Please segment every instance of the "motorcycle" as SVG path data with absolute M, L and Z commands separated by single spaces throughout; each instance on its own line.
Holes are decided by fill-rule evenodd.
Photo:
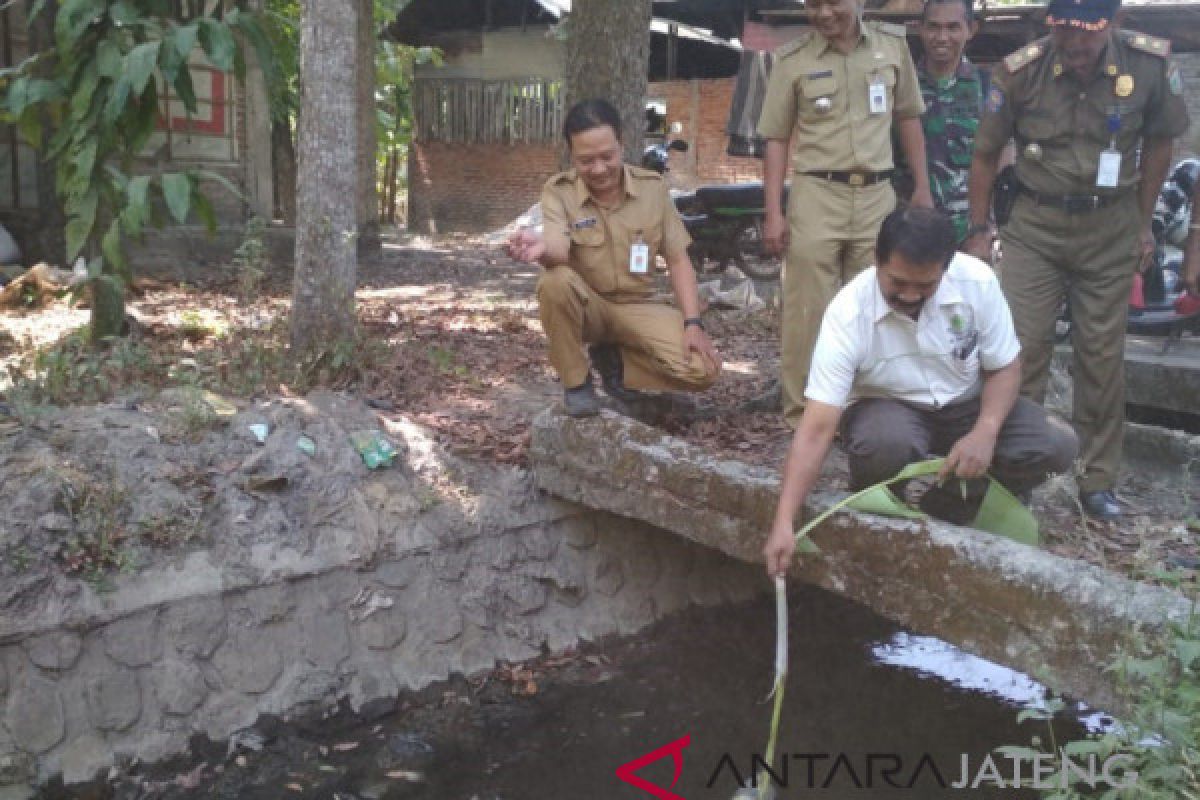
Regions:
M 762 182 L 702 186 L 693 191 L 672 192 L 674 202 L 693 242 L 688 252 L 697 271 L 722 271 L 732 264 L 745 274 L 757 280 L 770 281 L 780 278 L 782 259 L 766 255 L 763 246 L 763 229 L 765 218 L 764 190 Z M 687 152 L 688 144 L 679 139 L 647 146 L 643 152 L 642 167 L 664 174 L 668 172 L 669 151 Z

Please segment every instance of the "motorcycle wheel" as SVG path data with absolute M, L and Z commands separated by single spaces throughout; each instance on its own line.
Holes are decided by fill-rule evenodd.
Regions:
M 765 255 L 763 249 L 763 220 L 757 219 L 748 222 L 736 233 L 735 263 L 740 270 L 752 278 L 762 281 L 771 281 L 779 279 L 782 267 L 782 257 L 773 257 Z

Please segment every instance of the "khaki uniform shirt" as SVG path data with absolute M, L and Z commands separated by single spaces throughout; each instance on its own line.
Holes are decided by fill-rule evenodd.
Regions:
M 1169 45 L 1163 39 L 1117 30 L 1101 56 L 1101 66 L 1092 79 L 1083 82 L 1063 68 L 1049 36 L 1022 48 L 996 67 L 974 147 L 981 153 L 997 153 L 1012 136 L 1016 138 L 1017 174 L 1022 183 L 1034 191 L 1052 194 L 1102 194 L 1122 191 L 1138 182 L 1137 149 L 1144 138 L 1175 138 L 1187 130 L 1189 120 L 1183 100 L 1183 84 L 1176 67 L 1168 62 Z M 1113 141 L 1122 158 L 1117 189 L 1105 189 L 1095 186 L 1100 155 Z
M 583 181 L 574 169 L 554 175 L 544 186 L 541 198 L 544 237 L 547 242 L 569 240 L 568 265 L 579 274 L 594 291 L 608 299 L 619 302 L 642 300 L 654 291 L 653 269 L 657 254 L 669 258 L 685 254 L 691 241 L 661 175 L 651 171 L 625 164 L 623 181 L 625 194 L 617 208 L 607 209 L 595 203 Z M 640 240 L 648 246 L 650 270 L 647 274 L 632 274 L 629 270 L 631 246 Z
M 768 139 L 787 140 L 795 136 L 794 171 L 853 170 L 880 172 L 894 167 L 890 134 L 893 120 L 917 117 L 925 110 L 915 70 L 902 26 L 872 22 L 863 25 L 860 41 L 849 54 L 842 54 L 814 30 L 777 50 L 758 127 L 759 134 Z M 869 87 L 875 79 L 887 86 L 887 113 L 870 113 Z

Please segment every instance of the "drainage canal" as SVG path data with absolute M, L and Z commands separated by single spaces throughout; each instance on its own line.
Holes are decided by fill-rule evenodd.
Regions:
M 671 615 L 635 637 L 607 639 L 563 656 L 546 656 L 527 668 L 506 667 L 469 680 L 453 679 L 400 699 L 393 710 L 368 718 L 343 713 L 322 719 L 265 720 L 228 742 L 194 741 L 190 756 L 162 765 L 115 768 L 107 780 L 68 790 L 51 784 L 38 795 L 47 800 L 132 800 L 201 798 L 363 800 L 371 799 L 526 800 L 569 797 L 581 800 L 663 797 L 728 800 L 764 748 L 770 705 L 762 703 L 771 681 L 774 636 L 773 599 L 765 595 L 751 603 L 689 610 Z M 1029 743 L 1032 736 L 1045 733 L 1045 722 L 1016 723 L 1017 698 L 1035 698 L 1041 689 L 1029 679 L 931 640 L 907 634 L 865 609 L 817 588 L 791 587 L 790 673 L 776 771 L 787 786 L 778 797 L 963 797 L 952 785 L 961 781 L 964 757 L 974 782 L 986 756 L 997 746 Z M 655 794 L 620 781 L 617 767 L 663 747 L 662 756 L 635 773 L 655 786 L 672 787 L 672 744 L 681 757 L 680 777 L 668 794 Z M 998 786 L 990 777 L 967 797 L 1017 799 L 1036 795 Z M 1060 737 L 1078 734 L 1080 722 L 1066 719 L 1055 726 Z M 1012 764 L 995 757 L 1001 775 L 1011 783 Z

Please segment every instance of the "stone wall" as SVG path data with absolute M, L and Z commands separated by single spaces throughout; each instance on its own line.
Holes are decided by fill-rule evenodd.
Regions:
M 914 522 L 849 512 L 836 515 L 812 533 L 821 555 L 797 559 L 792 576 L 842 595 L 911 630 L 938 637 L 973 654 L 1036 676 L 1051 688 L 1098 707 L 1119 710 L 1111 676 L 1105 669 L 1133 629 L 1154 630 L 1189 618 L 1191 604 L 1178 592 L 1133 581 L 1097 567 L 979 531 L 930 520 Z M 530 453 L 538 485 L 553 494 L 595 508 L 638 519 L 746 561 L 756 562 L 777 501 L 779 478 L 775 471 L 718 459 L 664 433 L 607 411 L 590 420 L 573 420 L 549 409 L 535 419 Z M 1160 442 L 1159 458 L 1194 456 L 1200 449 L 1200 436 L 1190 444 Z M 817 493 L 803 512 L 808 519 L 839 499 L 835 494 Z
M 85 780 L 121 757 L 154 760 L 182 752 L 197 732 L 220 741 L 252 725 L 260 714 L 324 710 L 346 700 L 357 710 L 457 673 L 468 674 L 610 633 L 632 633 L 666 614 L 694 603 L 717 603 L 749 597 L 763 586 L 758 570 L 646 525 L 539 495 L 522 469 L 466 467 L 444 457 L 414 425 L 387 426 L 404 455 L 392 468 L 369 473 L 346 442 L 347 431 L 379 423 L 367 409 L 334 394 L 249 409 L 187 449 L 243 465 L 212 485 L 213 538 L 197 548 L 156 559 L 102 593 L 76 578 L 37 569 L 6 576 L 0 596 L 0 797 L 24 796 L 24 786 L 61 772 L 67 782 Z M 93 447 L 127 461 L 129 438 L 146 476 L 180 470 L 179 451 L 144 434 L 149 427 L 166 432 L 165 420 L 151 412 L 90 410 L 45 424 L 45 434 L 26 430 L 0 456 L 4 468 L 83 469 L 76 447 Z M 267 421 L 273 432 L 261 448 L 248 439 L 243 429 L 250 420 Z M 167 495 L 161 478 L 144 478 L 137 502 Z M 315 460 L 298 453 L 293 443 L 301 430 L 318 442 Z M 281 476 L 286 488 L 252 489 L 247 476 Z M 14 499 L 24 516 L 45 483 Z M 0 537 L 8 547 L 17 539 L 12 528 L 2 528 Z M 118 470 L 112 479 L 132 482 L 138 474 Z M 50 513 L 38 525 L 65 524 Z

